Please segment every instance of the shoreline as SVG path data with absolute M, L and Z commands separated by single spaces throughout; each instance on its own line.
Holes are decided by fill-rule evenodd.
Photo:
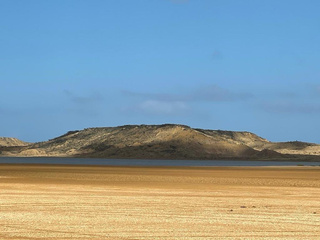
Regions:
M 285 158 L 260 158 L 262 157 L 256 158 L 228 158 L 206 159 L 199 159 L 179 158 L 175 159 L 167 158 L 140 158 L 142 159 L 134 158 L 110 158 L 92 157 L 70 156 L 63 156 L 65 155 L 57 156 L 30 156 L 8 155 L 0 155 L 0 159 L 3 158 L 34 158 L 63 159 L 81 159 L 104 160 L 128 160 L 151 161 L 172 161 L 170 160 L 177 161 L 242 161 L 265 162 L 301 162 L 305 161 L 306 162 L 311 162 L 320 163 L 320 159 L 319 155 L 295 155 L 289 156 Z
M 115 159 L 81 158 L 73 158 L 51 157 L 0 157 L 0 165 L 4 164 L 29 165 L 40 165 L 38 164 L 49 165 L 84 166 L 122 166 L 127 167 L 131 166 L 142 167 L 210 167 L 236 167 L 240 166 L 244 167 L 248 166 L 261 166 L 259 167 L 268 166 L 313 166 L 315 167 L 320 166 L 320 162 L 310 161 L 271 161 L 261 160 L 257 161 L 253 160 L 239 160 L 241 159 L 233 160 L 173 160 L 145 159 Z
M 264 168 L 268 169 L 272 168 L 293 169 L 291 168 L 304 169 L 317 169 L 320 165 L 277 165 L 263 166 L 265 165 L 257 166 L 219 166 L 221 165 L 213 166 L 166 166 L 158 165 L 160 166 L 154 165 L 140 165 L 142 166 L 136 165 L 99 165 L 93 164 L 95 165 L 87 164 L 68 164 L 36 163 L 0 163 L 0 167 L 13 166 L 19 167 L 20 166 L 29 167 L 27 166 L 34 167 L 67 167 L 65 168 L 72 167 L 77 167 L 82 168 L 80 167 L 97 168 L 133 168 L 150 169 L 154 168 L 159 169 L 209 169 L 235 169 L 237 168 L 242 169 L 249 168 L 247 169 L 256 168 L 262 169 Z

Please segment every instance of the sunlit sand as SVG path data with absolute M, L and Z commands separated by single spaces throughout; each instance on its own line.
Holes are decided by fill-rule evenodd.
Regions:
M 0 165 L 0 239 L 164 239 L 318 239 L 320 235 L 320 167 L 219 167 L 210 168 L 154 167 L 121 167 L 18 165 Z

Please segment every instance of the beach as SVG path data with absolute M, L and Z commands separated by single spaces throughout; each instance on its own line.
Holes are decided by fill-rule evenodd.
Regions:
M 289 167 L 136 167 L 49 165 L 18 165 L 2 164 L 0 168 L 0 239 L 168 239 L 318 239 L 320 235 L 320 167 L 295 166 Z

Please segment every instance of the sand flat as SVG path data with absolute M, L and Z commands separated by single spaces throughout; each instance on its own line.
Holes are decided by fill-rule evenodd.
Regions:
M 320 167 L 200 167 L 122 167 L 31 165 L 0 165 L 0 239 L 35 239 L 39 238 L 50 239 L 320 239 Z

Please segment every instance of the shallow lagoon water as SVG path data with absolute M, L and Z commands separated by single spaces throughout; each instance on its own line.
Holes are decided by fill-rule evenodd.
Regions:
M 185 167 L 192 166 L 200 167 L 211 166 L 297 166 L 301 165 L 308 166 L 319 166 L 320 162 L 308 162 L 286 161 L 260 161 L 238 160 L 159 160 L 123 159 L 108 159 L 86 158 L 73 158 L 51 157 L 0 157 L 0 164 L 55 164 L 78 165 L 95 165 L 118 166 L 187 166 Z

